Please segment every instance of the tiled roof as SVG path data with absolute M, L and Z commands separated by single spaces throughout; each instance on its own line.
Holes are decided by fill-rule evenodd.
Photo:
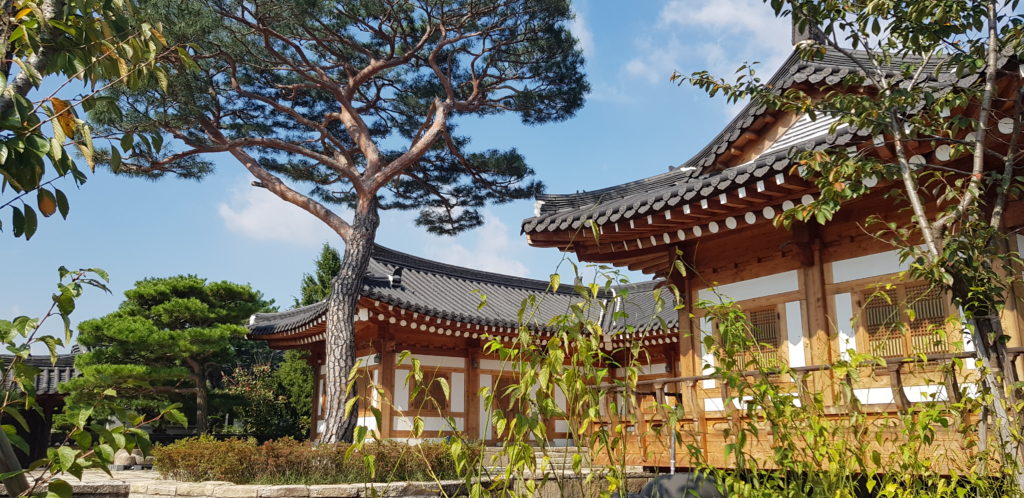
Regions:
M 728 125 L 699 152 L 676 169 L 643 179 L 593 191 L 570 194 L 542 194 L 537 196 L 538 215 L 522 222 L 523 233 L 580 229 L 585 220 L 592 219 L 599 224 L 632 218 L 652 211 L 656 212 L 682 203 L 706 199 L 728 189 L 746 185 L 787 170 L 790 152 L 828 145 L 843 145 L 850 141 L 852 133 L 844 128 L 834 136 L 829 136 L 828 131 L 835 119 L 824 116 L 812 121 L 806 116 L 801 117 L 775 142 L 752 161 L 722 170 L 709 170 L 718 156 L 727 150 L 758 117 L 766 112 L 766 106 L 749 102 Z M 829 51 L 819 60 L 803 61 L 794 52 L 767 83 L 779 93 L 798 83 L 835 85 L 852 73 L 860 73 L 859 63 L 870 64 L 866 52 L 854 51 L 854 61 L 837 52 Z M 929 83 L 939 85 L 966 84 L 976 79 L 976 74 L 961 79 L 947 71 L 934 74 L 939 63 L 932 61 L 925 73 Z M 920 61 L 905 59 L 892 63 L 887 69 L 895 74 L 902 65 Z
M 58 384 L 69 380 L 78 374 L 74 367 L 74 361 L 75 353 L 68 354 L 57 355 L 56 363 L 52 362 L 49 355 L 32 355 L 25 359 L 25 364 L 38 368 L 42 371 L 35 377 L 36 395 L 53 394 L 58 394 Z M 12 357 L 6 355 L 0 358 L 5 368 Z M 5 384 L 9 385 L 9 379 Z
M 431 316 L 471 324 L 505 327 L 515 327 L 524 301 L 532 296 L 535 300 L 528 308 L 532 323 L 542 326 L 554 317 L 566 314 L 571 303 L 581 300 L 570 285 L 561 285 L 557 292 L 548 291 L 549 282 L 482 271 L 432 261 L 378 246 L 374 250 L 364 282 L 362 297 L 406 310 Z M 261 313 L 253 315 L 249 326 L 251 338 L 302 330 L 321 320 L 326 311 L 326 302 L 277 313 Z M 621 299 L 619 289 L 630 289 L 626 311 L 633 309 L 641 311 L 654 309 L 654 282 L 615 287 L 613 292 L 602 293 L 602 299 Z M 602 321 L 605 330 L 623 330 L 628 326 L 650 328 L 650 314 L 636 313 L 612 323 L 613 312 L 594 318 Z M 678 322 L 671 293 L 665 292 L 663 298 L 667 310 L 662 310 L 666 324 L 673 328 Z M 482 296 L 486 296 L 486 303 L 481 307 Z

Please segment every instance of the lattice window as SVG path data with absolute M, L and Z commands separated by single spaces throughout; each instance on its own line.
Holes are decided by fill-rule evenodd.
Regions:
M 423 372 L 422 382 L 413 388 L 414 394 L 411 400 L 411 409 L 416 410 L 429 411 L 446 410 L 449 408 L 449 400 L 445 393 L 444 383 L 450 387 L 450 374 L 441 372 Z M 418 386 L 424 387 L 420 390 Z
M 905 356 L 904 334 L 901 328 L 901 315 L 898 297 L 895 289 L 887 289 L 874 292 L 868 295 L 863 311 L 862 320 L 867 333 L 870 353 L 884 357 L 901 357 Z
M 863 308 L 861 320 L 866 333 L 870 352 L 881 357 L 900 358 L 919 353 L 941 353 L 950 351 L 950 345 L 946 337 L 939 333 L 944 326 L 949 309 L 943 294 L 939 290 L 928 285 L 914 283 L 865 294 L 865 304 Z
M 767 367 L 776 367 L 781 361 L 779 354 L 779 348 L 782 343 L 782 330 L 780 317 L 776 307 L 748 312 L 751 324 L 751 332 L 757 344 L 750 353 L 760 366 Z
M 945 300 L 939 289 L 925 284 L 906 287 L 906 297 L 909 307 L 913 312 L 913 317 L 908 323 L 912 349 L 916 353 L 939 353 L 949 351 L 948 338 L 939 332 L 943 329 L 948 310 Z

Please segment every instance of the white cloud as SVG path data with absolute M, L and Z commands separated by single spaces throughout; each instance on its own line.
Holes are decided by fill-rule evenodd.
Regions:
M 456 239 L 437 237 L 433 237 L 428 241 L 424 257 L 455 265 L 514 276 L 527 276 L 529 271 L 526 265 L 512 256 L 513 246 L 508 226 L 492 213 L 484 212 L 485 222 L 483 226 Z
M 629 60 L 624 69 L 629 75 L 641 78 L 653 84 L 660 81 L 667 82 L 674 71 L 680 68 L 683 56 L 687 51 L 687 47 L 678 40 L 674 35 L 665 39 L 655 40 L 651 38 L 644 38 L 636 41 L 642 54 Z
M 655 28 L 636 40 L 637 54 L 623 66 L 626 73 L 653 83 L 664 81 L 675 71 L 686 74 L 699 69 L 706 69 L 716 76 L 730 78 L 738 66 L 748 61 L 761 61 L 760 72 L 773 72 L 791 51 L 789 22 L 787 18 L 776 18 L 771 8 L 760 0 L 671 0 L 661 10 Z
M 574 9 L 574 18 L 569 24 L 570 31 L 577 39 L 586 59 L 591 60 L 595 54 L 595 47 L 593 35 L 586 23 L 585 18 L 582 13 Z
M 219 203 L 218 212 L 226 227 L 231 231 L 252 239 L 267 241 L 278 241 L 308 247 L 315 246 L 326 240 L 335 240 L 339 237 L 321 221 L 308 212 L 281 199 L 266 189 L 246 185 L 235 189 L 230 201 Z
M 633 95 L 618 85 L 610 85 L 600 82 L 594 82 L 592 86 L 591 92 L 587 95 L 588 99 L 619 104 L 633 104 L 636 100 Z

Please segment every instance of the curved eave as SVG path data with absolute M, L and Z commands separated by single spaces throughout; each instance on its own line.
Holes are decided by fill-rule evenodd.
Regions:
M 715 166 L 718 157 L 729 150 L 755 121 L 767 111 L 765 107 L 752 102 L 747 104 L 729 124 L 699 152 L 676 170 L 616 186 L 575 194 L 548 194 L 536 196 L 541 212 L 536 216 L 524 220 L 521 226 L 522 233 L 529 235 L 557 232 L 577 232 L 587 228 L 584 223 L 591 219 L 599 225 L 618 222 L 627 222 L 672 208 L 681 203 L 710 200 L 732 183 L 742 183 L 750 172 L 760 177 L 746 165 L 731 167 L 712 174 L 704 174 L 707 168 Z M 835 52 L 828 52 L 821 60 L 803 61 L 794 52 L 768 82 L 779 93 L 796 85 L 807 84 L 827 87 L 838 85 L 846 75 L 860 71 L 858 64 Z M 926 71 L 926 84 L 947 87 L 968 85 L 977 79 L 978 75 L 970 75 L 960 78 L 949 72 L 934 73 Z M 767 160 L 759 157 L 757 162 L 776 162 L 781 158 L 776 155 Z M 867 61 L 866 53 L 854 51 L 854 56 Z M 892 72 L 896 74 L 902 62 L 898 61 L 893 64 Z M 931 69 L 937 70 L 939 63 L 931 63 Z M 785 157 L 788 151 L 781 151 Z M 909 62 L 919 62 L 918 58 Z

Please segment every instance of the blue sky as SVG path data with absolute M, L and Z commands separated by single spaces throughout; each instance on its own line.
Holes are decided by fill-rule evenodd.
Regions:
M 786 19 L 777 19 L 761 0 L 612 1 L 576 1 L 578 16 L 572 28 L 582 42 L 587 59 L 586 70 L 593 89 L 583 110 L 566 122 L 527 128 L 511 117 L 491 117 L 461 122 L 460 127 L 480 149 L 516 147 L 524 154 L 551 194 L 601 188 L 663 172 L 689 158 L 725 125 L 737 108 L 690 87 L 678 87 L 668 81 L 673 69 L 686 73 L 705 68 L 726 76 L 745 61 L 762 61 L 762 72 L 771 73 L 790 52 L 789 27 Z M 68 220 L 46 219 L 31 242 L 0 234 L 0 254 L 6 269 L 0 292 L 0 317 L 41 314 L 48 308 L 58 266 L 103 268 L 110 272 L 112 295 L 90 290 L 80 301 L 74 323 L 112 311 L 137 279 L 190 273 L 211 279 L 248 283 L 285 307 L 291 303 L 302 274 L 309 271 L 323 241 L 340 246 L 340 240 L 313 217 L 261 189 L 250 187 L 251 176 L 228 156 L 218 158 L 217 172 L 200 183 L 168 179 L 156 182 L 119 178 L 98 170 L 79 191 L 66 182 L 72 208 Z M 416 213 L 385 213 L 377 240 L 381 243 L 412 254 L 485 270 L 546 279 L 562 258 L 558 250 L 530 248 L 519 232 L 519 222 L 534 212 L 530 201 L 486 208 L 487 224 L 455 238 L 431 236 L 411 223 Z

